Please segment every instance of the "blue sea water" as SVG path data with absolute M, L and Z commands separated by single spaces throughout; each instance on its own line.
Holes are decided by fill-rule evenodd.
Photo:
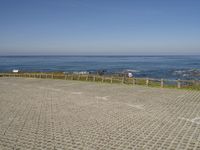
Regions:
M 31 72 L 51 72 L 60 71 L 64 72 L 85 71 L 92 71 L 105 70 L 109 73 L 117 73 L 125 71 L 130 70 L 134 72 L 134 76 L 139 77 L 161 78 L 168 79 L 200 79 L 200 56 L 0 56 L 0 72 L 10 72 L 14 69 L 18 69 L 22 71 Z

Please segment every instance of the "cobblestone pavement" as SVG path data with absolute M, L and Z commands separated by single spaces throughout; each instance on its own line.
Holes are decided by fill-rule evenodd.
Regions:
M 154 150 L 159 149 L 200 149 L 200 92 L 196 91 L 191 91 L 172 89 L 149 88 L 144 86 L 113 85 L 109 84 L 59 80 L 39 79 L 11 78 L 0 78 L 0 150 L 62 150 L 75 149 L 94 150 L 99 149 L 103 150 L 146 149 L 150 149 Z

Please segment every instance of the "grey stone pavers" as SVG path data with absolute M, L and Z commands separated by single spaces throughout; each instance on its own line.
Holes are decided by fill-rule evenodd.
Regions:
M 133 86 L 114 84 L 95 83 L 75 81 L 54 80 L 48 79 L 0 78 L 0 150 L 78 150 L 88 150 L 99 149 L 99 150 L 150 149 L 154 150 L 161 149 L 174 150 L 172 149 L 200 150 L 200 91 L 193 91 L 173 89 L 152 88 L 141 86 Z

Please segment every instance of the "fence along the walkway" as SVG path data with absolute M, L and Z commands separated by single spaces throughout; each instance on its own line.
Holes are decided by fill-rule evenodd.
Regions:
M 188 88 L 191 89 L 196 89 L 200 90 L 200 81 L 198 80 L 172 80 L 162 79 L 142 78 L 133 78 L 114 76 L 102 76 L 90 74 L 89 75 L 75 74 L 61 74 L 41 73 L 10 73 L 12 74 L 6 73 L 2 73 L 1 72 L 0 77 L 21 77 L 32 78 L 51 79 L 56 79 L 71 80 L 90 81 L 94 82 L 113 83 L 118 83 L 127 84 L 140 85 L 153 86 L 158 87 L 158 86 L 162 88 L 165 87 Z

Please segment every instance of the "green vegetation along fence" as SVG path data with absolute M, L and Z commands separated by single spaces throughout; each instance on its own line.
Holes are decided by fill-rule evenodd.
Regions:
M 89 75 L 81 74 L 71 74 L 53 73 L 2 73 L 1 72 L 0 77 L 19 77 L 32 78 L 51 79 L 73 80 L 86 81 L 96 82 L 107 83 L 117 83 L 133 85 L 144 85 L 154 87 L 158 87 L 165 88 L 163 87 L 174 88 L 179 88 L 200 90 L 200 81 L 198 80 L 173 80 L 161 79 L 141 78 L 133 78 L 114 76 L 102 76 L 90 74 Z

